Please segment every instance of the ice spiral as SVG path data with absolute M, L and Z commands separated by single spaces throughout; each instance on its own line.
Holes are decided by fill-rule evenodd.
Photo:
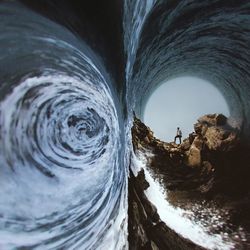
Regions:
M 0 248 L 8 249 L 17 248 L 51 248 L 83 249 L 103 247 L 106 237 L 112 238 L 112 230 L 116 237 L 111 244 L 125 244 L 121 239 L 123 234 L 116 229 L 115 224 L 120 225 L 124 219 L 122 198 L 125 193 L 124 171 L 121 158 L 122 150 L 120 141 L 122 134 L 119 124 L 119 118 L 108 76 L 100 62 L 86 45 L 67 30 L 33 13 L 18 5 L 8 4 L 2 4 L 3 20 L 0 27 L 3 32 L 0 38 L 1 47 L 7 48 L 0 56 L 0 63 L 3 68 L 0 89 L 0 169 L 1 173 L 0 208 Z

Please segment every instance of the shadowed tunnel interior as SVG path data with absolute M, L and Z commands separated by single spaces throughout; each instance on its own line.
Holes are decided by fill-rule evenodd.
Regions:
M 124 59 L 122 33 L 122 1 L 109 0 L 104 2 L 101 2 L 97 0 L 91 1 L 86 1 L 72 0 L 74 1 L 64 0 L 61 1 L 57 0 L 43 0 L 38 2 L 30 0 L 20 0 L 21 3 L 54 21 L 55 21 L 65 26 L 78 36 L 79 36 L 95 51 L 102 57 L 108 70 L 112 71 L 112 74 L 116 81 L 117 87 L 121 90 L 124 77 Z
M 158 3 L 149 15 L 142 32 L 139 48 L 136 60 L 134 67 L 132 80 L 134 83 L 131 92 L 136 93 L 140 90 L 144 94 L 140 96 L 136 95 L 135 101 L 138 112 L 140 114 L 148 98 L 160 82 L 184 75 L 195 76 L 215 84 L 227 100 L 231 114 L 241 124 L 242 131 L 248 141 L 249 135 L 249 100 L 250 90 L 249 88 L 250 76 L 249 72 L 250 58 L 249 52 L 250 48 L 249 21 L 249 4 L 245 1 L 236 2 L 232 1 L 215 1 L 198 3 L 194 1 L 169 1 L 166 3 Z

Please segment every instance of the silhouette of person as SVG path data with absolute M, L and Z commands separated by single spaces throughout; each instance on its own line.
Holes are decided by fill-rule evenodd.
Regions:
M 176 135 L 174 141 L 176 144 L 176 139 L 179 138 L 180 145 L 181 143 L 182 133 L 179 127 L 177 127 L 177 130 Z

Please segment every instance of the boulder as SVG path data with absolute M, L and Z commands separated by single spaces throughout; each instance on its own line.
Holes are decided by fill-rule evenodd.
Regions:
M 190 145 L 192 144 L 194 140 L 197 135 L 195 132 L 191 132 L 193 133 L 190 133 L 188 138 Z
M 198 250 L 205 250 L 205 249 L 178 234 L 173 230 L 166 225 L 160 218 L 158 214 L 157 210 L 153 204 L 149 201 L 144 193 L 144 188 L 140 184 L 146 182 L 144 173 L 140 172 L 139 178 L 134 176 L 131 170 L 130 173 L 128 188 L 128 235 L 129 249 L 132 250 L 158 250 L 162 249 L 191 250 L 195 249 Z
M 205 135 L 206 140 L 206 144 L 210 150 L 217 150 L 221 148 L 222 141 L 223 139 L 223 135 L 224 131 L 216 127 L 209 127 Z
M 189 149 L 191 145 L 190 141 L 187 137 L 187 139 L 184 139 L 184 140 L 180 146 L 180 149 L 185 151 L 189 150 Z
M 138 173 L 137 178 L 136 176 L 137 181 L 142 189 L 142 190 L 146 190 L 149 186 L 149 184 L 146 180 L 145 178 L 145 174 L 143 169 L 141 169 Z
M 238 141 L 237 134 L 233 131 L 226 130 L 222 128 L 213 126 L 208 128 L 204 136 L 205 140 L 206 140 L 206 144 L 210 151 L 211 150 L 216 151 L 216 150 L 221 151 L 228 151 L 235 147 Z
M 187 154 L 186 164 L 191 167 L 197 167 L 201 166 L 202 159 L 201 156 L 201 150 L 202 152 L 204 142 L 200 136 L 197 136 L 194 140 L 191 146 L 190 147 L 189 151 L 187 151 L 186 156 Z
M 201 151 L 203 149 L 203 145 L 204 143 L 203 138 L 201 136 L 197 136 L 194 140 L 191 146 L 192 148 L 192 146 L 197 148 Z
M 202 124 L 200 123 L 195 123 L 194 126 L 194 130 L 196 134 L 201 135 L 202 133 Z
M 198 148 L 193 145 L 192 145 L 190 149 L 187 153 L 187 158 L 186 162 L 185 162 L 187 166 L 194 167 L 199 167 L 201 164 L 201 152 Z
M 207 114 L 209 115 L 205 115 L 199 118 L 198 121 L 201 124 L 207 124 L 209 126 L 224 126 L 227 122 L 227 117 L 226 117 L 222 114 Z
M 161 141 L 153 136 L 153 132 L 136 117 L 132 131 L 133 144 L 135 153 L 138 151 L 145 154 L 147 161 L 147 165 L 152 168 L 155 173 L 169 190 L 197 190 L 202 193 L 211 192 L 213 186 L 218 185 L 224 185 L 221 180 L 226 178 L 230 173 L 229 165 L 231 161 L 229 158 L 232 152 L 240 151 L 238 145 L 239 139 L 236 130 L 227 124 L 227 118 L 221 114 L 203 115 L 194 126 L 195 132 L 191 133 L 188 138 L 184 139 L 182 144 L 178 145 L 172 142 L 169 143 Z M 140 186 L 146 189 L 148 184 L 142 182 Z M 144 179 L 143 174 L 141 179 Z
M 135 153 L 144 154 L 147 161 L 147 167 L 151 169 L 153 176 L 167 189 L 168 194 L 169 202 L 188 208 L 192 205 L 192 201 L 200 201 L 213 202 L 222 206 L 229 206 L 237 212 L 235 218 L 237 226 L 246 224 L 250 229 L 249 216 L 250 193 L 249 148 L 240 142 L 237 130 L 233 128 L 227 122 L 227 118 L 220 114 L 202 116 L 194 126 L 195 132 L 191 133 L 187 139 L 184 139 L 182 144 L 178 145 L 161 141 L 153 136 L 153 134 L 148 127 L 143 124 L 139 119 L 135 118 L 132 133 L 133 144 Z M 131 250 L 142 249 L 181 249 L 202 249 L 184 239 L 169 228 L 161 220 L 156 208 L 147 198 L 144 191 L 149 185 L 145 179 L 145 175 L 142 170 L 137 177 L 130 175 L 128 187 L 129 191 L 128 197 L 129 201 L 128 232 L 129 247 Z M 247 205 L 234 208 L 230 200 L 227 203 L 226 199 L 243 200 L 241 199 L 247 196 Z M 245 215 L 239 219 L 242 214 Z
M 203 161 L 202 164 L 202 172 L 205 173 L 203 172 L 208 173 L 209 173 L 214 171 L 214 167 L 212 165 L 209 161 Z

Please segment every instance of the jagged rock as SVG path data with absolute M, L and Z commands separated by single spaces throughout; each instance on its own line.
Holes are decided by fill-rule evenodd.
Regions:
M 201 151 L 194 145 L 193 144 L 187 154 L 187 158 L 185 162 L 187 166 L 194 167 L 199 167 L 201 164 Z
M 186 154 L 187 155 L 186 164 L 191 167 L 200 167 L 201 165 L 202 160 L 201 153 L 203 148 L 204 142 L 202 138 L 203 137 L 197 136 L 194 140 L 192 144 Z
M 228 151 L 236 145 L 238 141 L 236 133 L 233 131 L 229 131 L 219 127 L 209 127 L 206 132 L 204 136 L 205 140 L 206 140 L 206 144 L 210 150 L 226 150 Z
M 205 122 L 204 124 L 202 123 L 196 123 L 195 125 L 194 123 L 194 128 L 195 132 L 197 135 L 204 136 L 205 132 L 206 133 L 208 126 Z
M 188 199 L 212 200 L 222 205 L 230 207 L 235 215 L 234 221 L 240 218 L 237 225 L 243 224 L 250 229 L 250 221 L 244 218 L 249 218 L 250 196 L 250 186 L 249 182 L 250 176 L 250 172 L 248 168 L 250 161 L 249 148 L 239 144 L 239 138 L 237 132 L 227 122 L 227 118 L 220 114 L 202 116 L 194 126 L 195 132 L 191 133 L 187 139 L 184 139 L 182 144 L 178 145 L 171 143 L 163 142 L 153 136 L 153 132 L 136 117 L 132 129 L 133 146 L 135 154 L 140 153 L 145 153 L 148 167 L 151 168 L 153 174 L 168 191 L 168 197 L 174 197 L 174 203 L 178 205 L 179 199 L 188 194 Z M 130 249 L 134 250 L 141 249 L 201 249 L 200 247 L 189 241 L 183 238 L 165 225 L 160 219 L 156 208 L 147 198 L 143 191 L 150 185 L 146 182 L 144 172 L 140 171 L 137 177 L 131 176 L 129 180 L 129 239 Z M 235 199 L 236 203 L 245 195 L 247 196 L 246 205 L 239 208 L 231 203 L 225 201 L 225 195 L 231 199 Z M 245 214 L 241 218 L 240 214 Z
M 191 132 L 193 133 L 190 133 L 188 138 L 190 145 L 192 144 L 194 140 L 197 135 L 195 132 Z
M 192 137 L 191 141 L 192 140 L 194 140 L 193 137 L 200 136 L 203 140 L 209 150 L 218 151 L 229 151 L 231 150 L 237 145 L 238 141 L 238 137 L 236 131 L 228 124 L 227 123 L 227 119 L 224 115 L 220 114 L 214 114 L 212 115 L 205 115 L 198 119 L 198 123 L 194 124 L 194 129 L 196 134 L 190 134 L 189 138 Z
M 216 127 L 211 127 L 207 129 L 207 132 L 205 136 L 206 140 L 206 144 L 210 150 L 216 150 L 220 148 L 221 148 L 221 143 L 222 145 L 224 131 Z
M 199 250 L 203 250 L 205 249 L 199 246 L 187 239 L 178 234 L 173 230 L 167 227 L 165 223 L 161 221 L 156 208 L 147 198 L 144 193 L 144 187 L 141 186 L 141 184 L 146 182 L 144 174 L 141 174 L 145 171 L 139 171 L 142 173 L 138 176 L 136 178 L 130 170 L 128 202 L 129 206 L 128 213 L 129 213 L 128 220 L 128 226 L 129 236 L 128 234 L 129 248 L 131 250 L 170 250 L 174 249 L 183 250 L 191 250 L 195 249 Z
M 226 117 L 222 114 L 208 114 L 203 116 L 198 119 L 199 124 L 205 124 L 209 126 L 221 126 L 225 125 L 227 121 L 227 117 Z
M 165 184 L 168 189 L 175 190 L 175 189 L 184 190 L 201 190 L 199 187 L 203 185 L 210 188 L 205 188 L 206 192 L 209 192 L 213 185 L 207 185 L 208 181 L 218 175 L 217 180 L 211 183 L 218 183 L 217 181 L 221 176 L 226 175 L 224 167 L 226 163 L 221 162 L 218 152 L 223 152 L 228 155 L 237 146 L 238 140 L 237 133 L 227 123 L 227 118 L 221 114 L 213 114 L 211 115 L 202 116 L 194 126 L 195 132 L 191 133 L 187 139 L 184 139 L 182 144 L 178 145 L 174 143 L 168 143 L 161 141 L 153 136 L 153 132 L 137 118 L 135 118 L 132 130 L 133 142 L 135 153 L 138 150 L 142 152 L 147 152 L 147 158 L 149 166 L 152 166 L 156 173 L 163 178 Z M 148 156 L 148 152 L 150 152 L 152 156 Z M 222 159 L 225 159 L 225 154 Z
M 146 181 L 145 177 L 145 174 L 143 169 L 141 169 L 138 173 L 137 177 L 137 181 L 141 187 L 143 189 L 141 190 L 145 190 L 149 187 L 149 183 Z
M 202 129 L 203 125 L 200 123 L 195 123 L 194 126 L 194 130 L 196 134 L 201 135 L 202 133 Z
M 207 173 L 211 173 L 209 172 L 214 171 L 214 167 L 212 165 L 209 161 L 203 161 L 202 164 L 202 171 Z
M 196 136 L 191 146 L 191 147 L 194 146 L 201 151 L 203 149 L 204 141 L 203 137 L 202 137 L 198 135 L 199 136 Z
M 146 221 L 147 218 L 146 217 L 141 211 L 141 209 L 138 203 L 139 203 L 139 199 L 138 201 L 130 201 L 130 203 L 129 205 L 131 209 L 132 212 L 133 210 L 133 214 L 130 214 L 130 220 L 134 221 L 133 222 L 132 229 L 130 229 L 130 232 L 134 232 L 134 234 L 132 235 L 130 235 L 133 241 L 133 245 L 139 246 L 143 246 L 147 244 L 148 240 L 148 238 L 144 229 L 142 225 L 141 226 L 141 221 Z M 143 214 L 145 218 L 142 218 Z
M 156 244 L 152 241 L 151 241 L 146 244 L 144 249 L 147 250 L 159 250 L 159 249 Z
M 191 141 L 187 138 L 186 140 L 185 138 L 180 146 L 180 149 L 184 151 L 187 151 L 190 147 L 192 143 L 189 142 Z

